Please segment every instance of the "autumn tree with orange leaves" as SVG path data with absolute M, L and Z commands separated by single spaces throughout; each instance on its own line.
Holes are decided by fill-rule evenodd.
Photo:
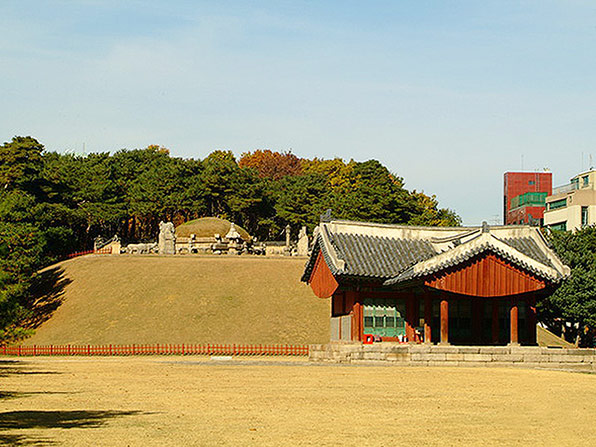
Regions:
M 252 152 L 243 153 L 238 163 L 241 168 L 253 168 L 257 171 L 260 178 L 268 178 L 274 180 L 278 180 L 287 176 L 293 176 L 302 174 L 301 159 L 290 152 L 275 152 L 268 149 L 264 150 L 256 150 Z

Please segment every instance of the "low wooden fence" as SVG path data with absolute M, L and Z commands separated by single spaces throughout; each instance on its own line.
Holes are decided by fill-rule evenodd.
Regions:
M 110 344 L 108 345 L 41 345 L 0 347 L 0 354 L 8 356 L 119 356 L 142 355 L 219 355 L 242 356 L 309 356 L 309 345 L 261 345 L 239 344 L 132 344 L 122 345 Z
M 110 254 L 112 253 L 112 249 L 113 248 L 109 247 L 108 248 L 104 248 L 96 250 L 90 250 L 71 253 L 67 255 L 67 258 L 70 259 L 75 257 L 82 256 L 90 254 Z

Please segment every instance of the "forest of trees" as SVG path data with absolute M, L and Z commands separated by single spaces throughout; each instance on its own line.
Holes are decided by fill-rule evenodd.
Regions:
M 216 216 L 234 221 L 260 240 L 281 240 L 283 228 L 289 223 L 295 236 L 303 224 L 312 231 L 324 210 L 331 208 L 335 218 L 391 223 L 426 225 L 453 225 L 461 223 L 454 211 L 439 208 L 436 197 L 405 189 L 403 181 L 376 160 L 362 162 L 300 158 L 293 154 L 261 150 L 243 154 L 238 161 L 231 151 L 214 151 L 202 160 L 172 157 L 167 149 L 157 146 L 134 150 L 122 150 L 115 153 L 95 153 L 84 156 L 45 151 L 43 145 L 32 137 L 15 137 L 0 147 L 0 340 L 19 339 L 28 332 L 19 324 L 27 315 L 36 275 L 40 268 L 63 258 L 70 253 L 91 248 L 95 237 L 119 235 L 125 243 L 157 239 L 159 221 L 172 221 L 176 224 L 202 216 Z

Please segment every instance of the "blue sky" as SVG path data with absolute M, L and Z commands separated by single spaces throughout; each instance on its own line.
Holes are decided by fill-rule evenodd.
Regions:
M 47 1 L 5 0 L 0 3 L 0 140 L 7 141 L 14 135 L 33 135 L 50 150 L 83 152 L 108 151 L 158 144 L 168 147 L 175 156 L 202 158 L 214 149 L 229 149 L 238 155 L 254 149 L 291 150 L 298 156 L 366 160 L 374 157 L 404 178 L 407 187 L 438 195 L 441 206 L 452 208 L 469 224 L 501 221 L 503 172 L 522 168 L 529 170 L 550 168 L 558 185 L 588 166 L 589 154 L 596 156 L 596 2 L 590 1 L 311 1 Z

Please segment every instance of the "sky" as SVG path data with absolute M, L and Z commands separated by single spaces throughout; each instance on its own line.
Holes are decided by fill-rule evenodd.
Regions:
M 596 2 L 591 0 L 481 1 L 418 0 L 386 1 L 225 1 L 3 0 L 0 5 L 0 143 L 18 135 L 32 135 L 52 151 L 86 153 L 142 148 L 154 143 L 167 147 L 175 157 L 203 158 L 215 149 L 230 149 L 237 155 L 258 149 L 292 151 L 296 156 L 364 160 L 377 159 L 405 181 L 405 187 L 437 196 L 440 206 L 455 210 L 467 225 L 502 222 L 503 172 L 551 169 L 555 185 L 567 183 L 572 176 L 590 167 L 590 156 L 596 156 Z

